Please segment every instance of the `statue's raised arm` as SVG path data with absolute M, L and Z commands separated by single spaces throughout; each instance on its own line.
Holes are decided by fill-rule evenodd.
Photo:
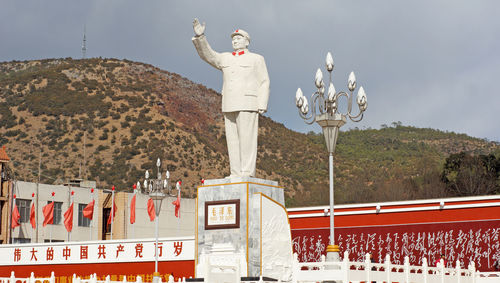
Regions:
M 220 63 L 221 61 L 220 54 L 214 51 L 210 46 L 205 35 L 204 36 L 205 28 L 205 23 L 201 24 L 196 17 L 193 21 L 193 28 L 195 35 L 192 39 L 193 44 L 194 44 L 199 55 L 201 59 L 202 59 L 214 67 L 220 70 L 222 68 Z

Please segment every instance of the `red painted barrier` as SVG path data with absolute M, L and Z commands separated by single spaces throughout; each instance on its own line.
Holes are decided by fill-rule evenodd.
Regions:
M 493 271 L 493 265 L 496 259 L 500 259 L 500 196 L 449 199 L 445 201 L 437 200 L 421 201 L 381 204 L 377 213 L 377 204 L 345 206 L 335 210 L 335 244 L 339 245 L 341 253 L 348 250 L 350 260 L 363 261 L 366 253 L 372 253 L 376 262 L 383 262 L 388 253 L 393 263 L 403 264 L 405 255 L 409 257 L 411 265 L 421 265 L 423 258 L 427 258 L 429 265 L 434 265 L 435 260 L 443 253 L 449 267 L 455 267 L 456 261 L 460 262 L 462 267 L 467 267 L 472 260 L 479 271 Z M 329 239 L 329 216 L 325 215 L 323 209 L 317 207 L 312 209 L 290 209 L 289 213 L 294 249 L 299 255 L 300 261 L 318 261 L 325 252 Z

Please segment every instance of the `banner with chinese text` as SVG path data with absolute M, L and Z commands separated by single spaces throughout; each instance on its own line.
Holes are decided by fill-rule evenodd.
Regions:
M 155 261 L 155 248 L 156 244 L 154 239 L 141 239 L 139 240 L 124 240 L 81 242 L 66 242 L 56 243 L 34 244 L 0 245 L 0 266 L 9 265 L 70 264 L 102 263 L 135 262 Z M 158 261 L 173 261 L 194 260 L 194 237 L 189 238 L 165 238 L 159 239 L 158 246 Z

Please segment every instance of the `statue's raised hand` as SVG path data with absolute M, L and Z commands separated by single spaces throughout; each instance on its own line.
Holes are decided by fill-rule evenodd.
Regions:
M 204 34 L 205 28 L 205 23 L 201 24 L 197 18 L 195 18 L 193 22 L 193 26 L 194 32 L 196 36 L 200 36 Z

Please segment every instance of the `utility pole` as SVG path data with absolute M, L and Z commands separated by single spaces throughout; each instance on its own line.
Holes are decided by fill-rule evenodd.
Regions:
M 38 148 L 40 149 L 39 156 L 38 176 L 38 180 L 36 188 L 36 198 L 35 196 L 36 204 L 36 208 L 38 211 L 39 203 L 39 186 L 41 178 L 41 170 L 42 152 L 41 147 Z M 39 222 L 38 221 L 39 213 L 35 213 L 36 224 L 35 235 L 35 241 L 37 244 L 39 240 L 38 237 Z

